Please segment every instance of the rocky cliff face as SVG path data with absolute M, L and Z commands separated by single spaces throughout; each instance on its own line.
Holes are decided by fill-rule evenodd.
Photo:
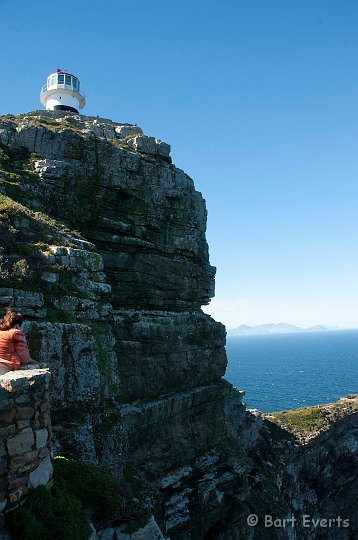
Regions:
M 214 294 L 214 268 L 210 267 L 205 237 L 206 211 L 202 195 L 195 190 L 192 180 L 171 163 L 169 145 L 143 134 L 139 127 L 68 113 L 37 111 L 23 116 L 0 118 L 0 188 L 1 244 L 0 299 L 3 306 L 13 303 L 28 318 L 26 329 L 33 356 L 49 364 L 53 377 L 51 404 L 56 453 L 101 464 L 131 481 L 138 495 L 148 501 L 164 534 L 174 540 L 198 539 L 287 538 L 351 538 L 354 530 L 352 513 L 349 508 L 350 527 L 336 529 L 337 536 L 329 536 L 330 531 L 312 527 L 299 529 L 250 527 L 246 520 L 250 513 L 272 513 L 283 518 L 310 508 L 316 517 L 336 510 L 342 498 L 336 491 L 335 474 L 321 476 L 323 461 L 328 471 L 342 470 L 342 489 L 347 490 L 352 480 L 345 463 L 357 458 L 354 443 L 345 444 L 345 429 L 334 433 L 312 450 L 309 461 L 287 432 L 282 435 L 258 414 L 247 413 L 241 400 L 243 395 L 223 379 L 226 365 L 224 327 L 200 310 Z M 327 452 L 327 443 L 346 449 L 340 453 Z M 356 441 L 356 424 L 349 427 L 351 441 Z

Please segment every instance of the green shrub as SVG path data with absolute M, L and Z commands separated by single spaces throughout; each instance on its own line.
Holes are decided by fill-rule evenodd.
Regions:
M 11 537 L 15 540 L 19 539 L 26 540 L 34 540 L 40 538 L 44 539 L 48 537 L 46 527 L 39 521 L 28 507 L 23 507 L 15 511 L 6 515 L 6 525 L 11 533 Z M 29 500 L 30 501 L 30 495 Z
M 88 523 L 88 519 L 85 511 L 79 500 L 72 494 L 58 487 L 55 482 L 54 487 L 48 490 L 43 486 L 41 486 L 31 492 L 24 506 L 12 512 L 6 514 L 6 524 L 11 534 L 13 540 L 88 540 L 91 531 Z
M 54 323 L 58 322 L 62 323 L 71 324 L 76 322 L 76 318 L 73 312 L 53 306 L 49 306 L 48 308 L 47 306 L 47 320 L 50 322 Z
M 120 521 L 126 521 L 130 523 L 129 528 L 135 530 L 147 523 L 149 513 L 138 501 L 121 494 L 121 483 L 109 472 L 95 465 L 74 461 L 58 456 L 54 461 L 54 486 L 50 489 L 41 486 L 30 492 L 25 504 L 21 507 L 6 514 L 5 523 L 11 534 L 12 540 L 88 540 L 90 534 L 89 519 L 99 529 Z
M 118 479 L 113 476 L 110 472 L 95 465 L 67 459 L 62 457 L 57 457 L 55 460 L 55 477 L 61 484 L 62 488 L 74 494 L 82 503 L 96 528 L 99 529 L 121 521 L 129 522 L 128 530 L 135 530 L 145 525 L 149 517 L 149 511 L 138 500 L 131 497 L 125 492 L 125 488 Z
M 81 501 L 88 511 L 95 526 L 99 527 L 121 518 L 126 512 L 126 500 L 120 493 L 120 483 L 111 473 L 95 465 L 64 459 L 66 458 L 56 458 L 55 463 L 55 475 L 61 482 L 64 488 L 71 492 Z
M 3 248 L 0 248 L 0 285 L 6 287 L 16 287 L 25 286 L 32 290 L 32 273 L 26 260 L 27 259 L 21 259 L 13 263 L 9 262 L 9 260 L 5 258 L 3 254 L 4 252 Z
M 29 266 L 26 260 L 27 259 L 20 259 L 12 265 L 12 273 L 14 277 L 21 281 L 27 276 L 29 270 Z
M 30 152 L 29 161 L 31 163 L 35 163 L 35 162 L 40 160 L 41 158 L 37 153 L 33 152 L 31 154 Z

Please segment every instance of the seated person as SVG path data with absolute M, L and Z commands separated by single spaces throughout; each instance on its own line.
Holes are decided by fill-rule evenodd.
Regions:
M 0 375 L 3 375 L 9 371 L 11 371 L 19 369 L 21 365 L 28 364 L 30 360 L 29 350 L 25 336 L 21 330 L 23 319 L 21 313 L 16 313 L 9 307 L 0 323 Z

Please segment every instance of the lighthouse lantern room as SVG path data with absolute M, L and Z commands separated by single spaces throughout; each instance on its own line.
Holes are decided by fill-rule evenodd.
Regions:
M 42 88 L 40 96 L 40 100 L 43 106 L 48 110 L 70 111 L 78 113 L 85 105 L 85 96 L 80 91 L 80 82 L 78 78 L 73 75 L 59 69 L 54 73 L 50 74 L 47 78 L 47 83 Z

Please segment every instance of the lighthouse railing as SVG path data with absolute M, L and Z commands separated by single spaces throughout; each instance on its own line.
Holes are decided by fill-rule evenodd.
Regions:
M 65 89 L 70 90 L 79 94 L 83 96 L 85 96 L 85 95 L 82 90 L 80 92 L 79 88 L 75 88 L 72 84 L 60 83 L 56 83 L 48 86 L 46 85 L 48 84 L 43 85 L 41 89 L 41 94 L 42 94 L 50 90 L 63 89 Z

